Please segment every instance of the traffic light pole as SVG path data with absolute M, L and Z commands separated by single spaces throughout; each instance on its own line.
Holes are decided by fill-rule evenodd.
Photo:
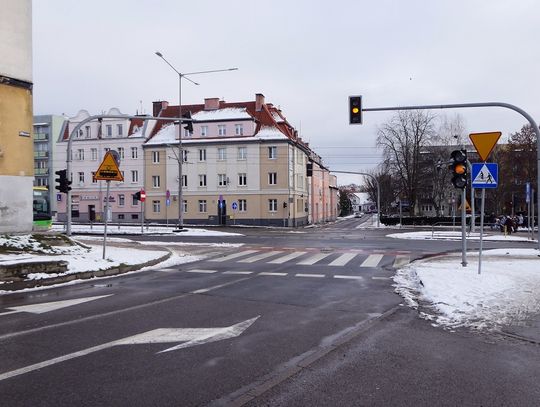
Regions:
M 466 253 L 467 249 L 466 236 L 466 188 L 462 188 L 461 203 L 461 218 L 462 240 L 462 266 L 465 267 L 467 266 L 467 262 Z

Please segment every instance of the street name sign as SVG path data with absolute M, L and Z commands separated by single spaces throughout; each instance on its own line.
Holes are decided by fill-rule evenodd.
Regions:
M 498 184 L 498 163 L 471 163 L 472 169 L 472 186 L 477 189 L 488 188 L 497 188 Z
M 502 132 L 486 132 L 484 133 L 473 133 L 469 135 L 469 137 L 476 149 L 482 161 L 486 161 L 494 147 L 497 142 L 501 136 Z
M 119 181 L 123 183 L 124 179 L 120 170 L 119 169 L 118 163 L 115 159 L 113 154 L 109 150 L 105 155 L 103 160 L 95 174 L 94 179 L 98 180 L 111 181 Z

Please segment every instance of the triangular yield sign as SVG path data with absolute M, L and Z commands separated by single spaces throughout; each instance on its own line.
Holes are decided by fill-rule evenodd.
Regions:
M 105 156 L 96 173 L 94 179 L 98 180 L 113 181 L 118 181 L 123 182 L 124 180 L 121 172 L 119 168 L 118 164 L 113 155 L 109 150 L 105 155 Z
M 500 132 L 487 132 L 485 133 L 473 133 L 469 135 L 469 136 L 479 155 L 482 161 L 486 161 L 502 133 Z

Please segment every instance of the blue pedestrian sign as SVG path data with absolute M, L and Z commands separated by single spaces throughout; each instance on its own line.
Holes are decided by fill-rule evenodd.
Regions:
M 472 163 L 472 186 L 477 189 L 490 188 L 497 188 L 498 184 L 498 163 Z
M 236 201 L 235 201 L 233 202 L 232 203 L 232 209 L 236 211 L 238 209 L 238 205 Z

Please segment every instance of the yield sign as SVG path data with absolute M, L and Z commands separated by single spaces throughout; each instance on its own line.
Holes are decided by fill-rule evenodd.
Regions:
M 118 164 L 113 155 L 109 150 L 105 155 L 105 156 L 96 173 L 94 179 L 98 180 L 113 181 L 119 181 L 123 183 L 124 179 L 120 170 Z
M 473 133 L 469 135 L 469 136 L 479 155 L 482 161 L 486 161 L 502 133 L 500 132 L 488 132 L 486 133 Z

